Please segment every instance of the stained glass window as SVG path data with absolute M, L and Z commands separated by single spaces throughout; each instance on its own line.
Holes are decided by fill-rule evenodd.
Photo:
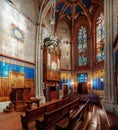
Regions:
M 86 27 L 82 26 L 81 27 L 78 32 L 78 65 L 80 66 L 87 65 L 87 31 Z
M 79 74 L 77 78 L 78 82 L 87 82 L 87 74 Z
M 97 19 L 96 26 L 96 58 L 97 62 L 99 62 L 103 60 L 104 60 L 104 16 L 102 12 L 101 12 Z

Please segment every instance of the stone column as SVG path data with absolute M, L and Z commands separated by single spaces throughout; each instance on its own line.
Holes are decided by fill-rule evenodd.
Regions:
M 43 92 L 44 85 L 43 80 L 43 48 L 42 50 L 43 44 L 43 36 L 42 38 L 43 29 L 42 24 L 45 19 L 45 17 L 48 11 L 51 6 L 52 0 L 49 0 L 45 6 L 45 0 L 43 0 L 41 4 L 39 15 L 39 19 L 38 21 L 39 25 L 37 27 L 37 32 L 36 47 L 36 76 L 35 87 L 36 85 L 35 91 L 36 97 L 43 99 L 41 101 L 41 102 L 45 102 L 45 98 Z
M 36 71 L 35 74 L 36 72 L 36 76 L 35 87 L 36 85 L 35 91 L 36 97 L 40 98 L 41 94 L 40 85 L 41 80 L 40 77 L 41 77 L 40 73 L 40 69 L 41 65 L 40 62 L 40 58 L 41 48 L 40 50 L 41 46 L 40 47 L 41 43 L 41 38 L 40 40 L 38 36 L 39 34 L 37 31 L 37 35 L 36 48 L 36 69 L 35 67 Z
M 90 52 L 90 55 L 88 56 L 88 61 L 90 62 L 88 63 L 90 65 L 90 69 L 91 71 L 90 71 L 90 76 L 92 80 L 92 77 L 93 77 L 94 56 L 93 58 L 94 54 L 93 54 L 93 51 L 90 51 L 91 50 L 94 48 L 93 41 L 92 39 L 94 38 L 92 36 L 91 34 L 89 39 L 89 52 Z M 90 86 L 91 87 L 89 93 L 92 93 L 93 91 L 92 85 L 90 81 Z M 89 53 L 88 53 L 89 54 Z
M 105 94 L 104 101 L 105 105 L 108 110 L 113 110 L 113 106 L 115 102 L 116 104 L 116 95 L 114 77 L 114 71 L 113 54 L 113 49 L 112 45 L 116 34 L 117 25 L 117 21 L 115 20 L 116 14 L 116 7 L 115 7 L 117 2 L 116 1 L 118 0 L 104 0 L 104 10 L 105 26 L 105 64 L 104 62 L 105 70 L 105 79 L 104 77 L 105 83 Z

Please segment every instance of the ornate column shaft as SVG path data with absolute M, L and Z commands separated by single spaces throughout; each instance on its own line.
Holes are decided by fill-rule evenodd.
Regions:
M 54 1 L 50 0 L 49 0 L 45 6 L 44 7 L 45 0 L 43 0 L 41 4 L 41 6 L 39 14 L 38 22 L 39 24 L 37 28 L 37 32 L 36 47 L 36 79 L 35 84 L 36 88 L 35 91 L 36 97 L 42 98 L 41 102 L 45 102 L 45 99 L 43 93 L 43 86 L 44 88 L 43 79 L 43 49 L 41 49 L 43 44 L 43 40 L 42 33 L 43 33 L 42 24 L 45 19 L 45 17 L 48 11 L 51 6 L 51 3 Z
M 104 101 L 108 104 L 108 102 L 110 106 L 110 104 L 114 104 L 116 101 L 115 94 L 116 96 L 115 92 L 114 77 L 114 71 L 113 54 L 113 49 L 112 45 L 114 40 L 116 30 L 114 29 L 117 28 L 117 24 L 116 24 L 114 11 L 116 4 L 116 0 L 104 0 L 104 9 L 105 25 L 105 65 L 104 63 L 105 67 L 105 79 L 104 77 L 105 83 L 105 97 Z M 112 109 L 111 107 L 108 108 Z

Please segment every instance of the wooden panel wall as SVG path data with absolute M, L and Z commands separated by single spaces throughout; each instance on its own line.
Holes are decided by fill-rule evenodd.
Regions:
M 31 96 L 34 96 L 35 92 L 34 87 L 34 80 L 32 79 L 26 79 L 26 86 L 31 88 L 30 91 Z
M 9 85 L 9 78 L 0 78 L 0 101 L 6 101 L 10 100 L 10 96 L 9 96 L 11 91 L 11 87 Z
M 12 88 L 14 84 L 14 87 L 20 88 L 21 86 L 21 88 L 25 86 L 25 82 L 26 78 L 25 80 L 25 74 L 24 73 L 16 72 L 10 72 L 10 73 L 9 77 L 10 85 Z
M 6 78 L 1 77 L 0 80 L 0 101 L 9 101 L 10 99 L 10 94 L 12 90 L 12 87 L 16 87 L 17 88 L 22 87 L 20 88 L 25 87 L 30 87 L 31 89 L 31 96 L 34 96 L 34 80 L 32 79 L 27 79 L 26 80 L 25 75 L 24 73 L 16 72 L 11 72 L 10 71 L 9 76 L 10 77 Z

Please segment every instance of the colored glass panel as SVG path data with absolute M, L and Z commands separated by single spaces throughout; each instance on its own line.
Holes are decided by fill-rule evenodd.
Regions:
M 78 32 L 78 65 L 80 66 L 87 65 L 87 54 L 86 56 L 87 52 L 87 31 L 86 27 L 82 26 L 81 27 Z
M 78 80 L 78 82 L 87 82 L 87 74 L 79 74 L 77 78 Z
M 101 12 L 98 18 L 97 17 L 96 28 L 96 58 L 97 62 L 99 62 L 103 60 L 104 60 L 104 16 L 102 12 Z

